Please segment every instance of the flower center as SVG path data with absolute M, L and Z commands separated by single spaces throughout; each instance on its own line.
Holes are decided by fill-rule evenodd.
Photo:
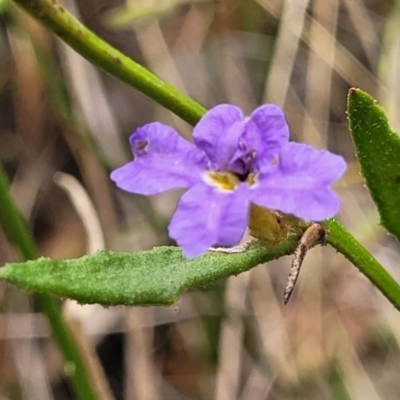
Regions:
M 238 185 L 242 182 L 246 182 L 250 187 L 256 183 L 256 175 L 253 173 L 243 175 L 239 175 L 231 172 L 220 172 L 210 171 L 207 175 L 208 180 L 212 185 L 216 186 L 221 189 L 231 191 Z

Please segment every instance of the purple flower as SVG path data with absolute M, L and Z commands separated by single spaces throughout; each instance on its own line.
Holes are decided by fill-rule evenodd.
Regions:
M 277 105 L 267 104 L 256 109 L 249 118 L 245 118 L 241 110 L 235 106 L 223 104 L 215 107 L 205 114 L 193 130 L 194 144 L 185 140 L 171 127 L 158 123 L 150 123 L 140 128 L 129 138 L 135 159 L 111 173 L 111 179 L 122 189 L 136 194 L 152 195 L 174 188 L 189 188 L 187 192 L 182 196 L 169 226 L 169 236 L 175 239 L 187 257 L 197 257 L 213 245 L 232 246 L 239 242 L 246 229 L 250 203 L 313 221 L 320 221 L 336 215 L 339 208 L 339 199 L 329 186 L 341 177 L 347 167 L 343 158 L 324 150 L 318 151 L 307 145 L 289 142 L 289 129 L 282 111 Z

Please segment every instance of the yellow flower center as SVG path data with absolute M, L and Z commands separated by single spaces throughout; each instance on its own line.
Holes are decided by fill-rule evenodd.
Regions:
M 245 182 L 251 186 L 256 183 L 256 177 L 254 173 L 250 173 L 246 176 L 241 177 L 231 172 L 218 172 L 212 171 L 207 174 L 208 181 L 213 185 L 221 189 L 231 191 L 238 185 L 242 182 Z

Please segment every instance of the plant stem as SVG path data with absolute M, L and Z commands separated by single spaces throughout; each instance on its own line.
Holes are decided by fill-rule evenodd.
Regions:
M 54 0 L 14 0 L 18 5 L 37 19 L 47 28 L 58 36 L 81 55 L 93 64 L 133 87 L 173 112 L 191 125 L 196 124 L 206 111 L 204 107 L 155 75 L 101 39 L 82 24 Z
M 64 357 L 66 364 L 70 373 L 68 375 L 80 399 L 85 400 L 96 400 L 98 397 L 93 386 L 83 359 L 67 325 L 62 316 L 60 307 L 57 301 L 49 295 L 45 294 L 36 294 L 35 298 L 46 316 L 51 326 L 54 337 Z M 10 241 L 18 248 L 25 259 L 34 259 L 38 257 L 39 251 L 30 234 L 26 223 L 16 206 L 10 194 L 9 187 L 9 183 L 1 163 L 0 164 L 0 223 Z
M 333 218 L 322 223 L 323 227 L 328 229 L 327 242 L 346 257 L 350 261 L 370 280 L 393 305 L 396 309 L 400 311 L 400 286 L 383 267 L 336 219 Z

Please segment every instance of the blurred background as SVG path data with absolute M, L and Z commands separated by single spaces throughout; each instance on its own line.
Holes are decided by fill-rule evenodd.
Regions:
M 176 308 L 82 307 L 65 300 L 65 314 L 81 333 L 77 333 L 89 356 L 96 351 L 103 367 L 97 366 L 98 380 L 105 374 L 104 399 L 148 400 L 239 400 L 334 399 L 371 400 L 400 398 L 400 315 L 345 258 L 327 246 L 309 252 L 291 302 L 283 307 L 283 291 L 291 260 L 289 256 L 243 274 L 185 294 Z M 399 244 L 380 227 L 377 213 L 360 176 L 345 117 L 347 90 L 354 85 L 370 93 L 385 107 L 393 127 L 400 128 L 400 1 L 390 0 L 65 0 L 61 3 L 101 37 L 207 107 L 226 102 L 238 105 L 248 114 L 259 105 L 270 101 L 285 108 L 293 139 L 343 155 L 350 164 L 346 176 L 335 187 L 342 200 L 341 221 L 368 250 L 399 280 Z M 27 220 L 44 256 L 72 258 L 104 248 L 132 252 L 170 243 L 166 229 L 181 192 L 175 191 L 147 198 L 121 192 L 108 180 L 109 172 L 132 158 L 127 139 L 138 126 L 157 120 L 173 126 L 190 141 L 191 127 L 133 89 L 96 69 L 7 0 L 0 0 L 0 156 L 12 183 L 12 194 Z M 34 306 L 31 296 L 0 282 L 0 399 L 75 399 L 65 377 L 69 372 L 49 334 L 49 325 Z M 0 265 L 22 259 L 0 230 Z

